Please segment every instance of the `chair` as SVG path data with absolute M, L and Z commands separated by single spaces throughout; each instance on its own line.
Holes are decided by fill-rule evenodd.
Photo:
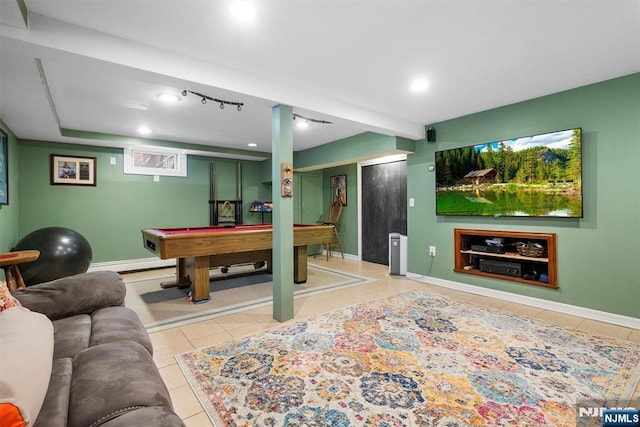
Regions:
M 338 232 L 337 227 L 343 207 L 342 203 L 339 201 L 333 201 L 330 205 L 325 215 L 324 221 L 320 223 L 324 225 L 329 225 L 333 226 L 332 241 L 326 244 L 327 250 L 327 261 L 331 253 L 332 246 L 337 245 L 340 251 L 342 257 L 344 260 L 344 256 L 341 242 L 339 236 Z

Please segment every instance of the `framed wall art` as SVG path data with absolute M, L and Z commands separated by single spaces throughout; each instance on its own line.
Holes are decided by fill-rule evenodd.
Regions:
M 96 157 L 88 157 L 65 155 L 51 154 L 50 175 L 50 181 L 51 185 L 69 185 L 92 186 L 96 186 Z
M 6 133 L 0 130 L 0 205 L 8 205 L 9 202 L 8 197 L 8 193 L 9 189 L 8 182 L 8 137 Z
M 347 206 L 347 179 L 346 175 L 338 175 L 330 177 L 331 191 L 331 199 L 332 203 L 336 201 L 340 201 L 343 206 Z
M 175 149 L 161 147 L 143 146 L 137 147 L 128 147 L 124 149 L 124 173 L 129 174 L 152 175 L 174 176 L 187 177 L 187 155 L 183 151 Z

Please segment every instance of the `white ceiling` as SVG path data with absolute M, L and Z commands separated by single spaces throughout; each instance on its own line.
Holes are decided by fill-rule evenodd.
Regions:
M 425 125 L 640 71 L 640 0 L 258 0 L 254 0 L 257 14 L 251 23 L 240 23 L 231 19 L 228 0 L 24 0 L 29 13 L 26 25 L 16 0 L 0 0 L 0 117 L 20 138 L 100 145 L 123 145 L 127 140 L 92 139 L 91 132 L 138 138 L 136 130 L 142 123 L 153 129 L 150 138 L 229 148 L 271 152 L 271 108 L 278 104 L 292 105 L 296 114 L 333 122 L 294 130 L 294 147 L 297 151 L 367 131 L 418 139 L 423 138 Z M 229 105 L 223 111 L 214 103 L 202 105 L 198 97 L 188 95 L 172 106 L 161 103 L 156 94 L 169 91 L 178 94 L 185 89 L 244 104 L 242 112 Z M 429 89 L 417 95 L 409 90 L 410 79 L 419 76 L 428 79 Z M 76 137 L 62 136 L 60 129 L 89 132 Z M 246 147 L 251 142 L 259 144 L 257 148 Z

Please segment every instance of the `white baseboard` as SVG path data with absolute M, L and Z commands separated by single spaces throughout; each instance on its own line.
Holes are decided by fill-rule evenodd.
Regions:
M 539 298 L 531 297 L 482 287 L 433 277 L 420 275 L 413 273 L 407 273 L 406 277 L 413 280 L 480 295 L 531 306 L 539 308 L 582 317 L 603 322 L 636 329 L 640 329 L 640 319 L 573 305 L 551 301 Z
M 359 260 L 358 256 L 356 255 L 344 253 L 344 258 L 347 259 L 355 260 Z M 331 257 L 334 257 L 341 258 L 342 256 L 340 252 L 332 251 L 331 252 Z M 317 256 L 322 256 L 326 258 L 326 254 L 327 252 L 325 248 L 321 252 L 316 255 Z
M 407 278 L 421 282 L 485 296 L 567 314 L 573 315 L 635 329 L 640 329 L 640 319 L 563 303 L 556 302 L 477 286 L 429 276 L 425 276 L 407 272 Z M 148 258 L 92 263 L 87 271 L 110 270 L 120 272 L 175 266 L 175 259 L 163 260 L 156 257 Z M 345 259 L 357 260 L 358 256 L 344 253 Z M 332 252 L 332 257 L 341 257 L 340 253 Z M 326 256 L 326 251 L 323 251 L 322 256 Z
M 148 258 L 115 261 L 92 263 L 87 271 L 99 271 L 108 270 L 120 272 L 158 268 L 175 266 L 176 262 L 174 259 L 162 260 L 156 257 Z
M 356 255 L 344 253 L 344 257 L 345 259 L 358 260 L 358 258 Z M 341 253 L 339 252 L 331 251 L 331 257 L 338 257 L 338 258 L 342 257 Z M 323 251 L 323 255 L 327 256 L 326 255 L 326 251 Z

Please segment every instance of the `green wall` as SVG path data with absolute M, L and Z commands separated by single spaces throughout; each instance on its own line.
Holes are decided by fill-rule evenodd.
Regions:
M 344 165 L 322 170 L 322 196 L 325 207 L 329 202 L 329 178 L 334 175 L 347 174 L 348 203 L 343 212 L 339 229 L 345 253 L 357 254 L 357 160 L 396 151 L 415 152 L 408 156 L 408 197 L 415 199 L 415 207 L 408 207 L 408 270 L 413 273 L 640 318 L 640 276 L 636 264 L 640 258 L 640 180 L 637 173 L 640 156 L 640 73 L 435 124 L 438 142 L 415 141 L 367 133 L 294 154 L 295 169 L 339 163 Z M 90 240 L 94 251 L 94 262 L 147 258 L 153 255 L 142 247 L 140 229 L 146 227 L 208 225 L 209 162 L 216 161 L 219 198 L 235 198 L 235 161 L 188 155 L 188 178 L 163 177 L 156 183 L 148 176 L 122 174 L 122 149 L 19 140 L 0 122 L 10 136 L 10 206 L 0 206 L 0 251 L 6 251 L 27 233 L 41 227 L 59 225 L 77 229 Z M 435 213 L 435 175 L 427 170 L 438 150 L 568 128 L 583 127 L 583 157 L 584 219 L 469 218 L 437 217 Z M 455 227 L 555 232 L 558 239 L 558 275 L 560 288 L 556 290 L 462 274 L 453 273 L 453 231 Z M 94 188 L 49 185 L 49 157 L 51 153 L 98 157 L 98 185 Z M 264 170 L 271 170 L 269 160 L 261 162 L 243 162 L 243 198 L 245 202 L 245 222 L 259 222 L 261 216 L 247 212 L 253 199 L 271 199 L 271 183 Z M 431 265 L 427 252 L 428 245 L 436 245 L 438 254 Z M 116 166 L 109 165 L 109 157 L 116 157 Z
M 543 299 L 640 318 L 640 273 L 637 266 L 640 259 L 640 180 L 637 173 L 640 162 L 640 73 L 436 124 L 437 142 L 417 141 L 415 154 L 408 156 L 408 198 L 415 198 L 415 206 L 408 209 L 408 268 L 410 272 Z M 434 163 L 434 151 L 574 127 L 583 127 L 583 171 L 584 219 L 484 218 L 435 216 L 435 174 L 428 171 L 428 165 Z M 557 234 L 559 290 L 555 290 L 462 274 L 453 272 L 453 231 L 456 227 L 486 229 L 552 232 Z M 431 266 L 427 251 L 429 245 L 437 246 L 437 255 Z
M 331 176 L 340 175 L 346 175 L 347 191 L 347 204 L 343 208 L 337 228 L 343 248 L 345 254 L 358 255 L 358 197 L 357 174 L 357 163 L 350 164 L 326 169 L 323 170 L 323 204 L 328 207 L 331 202 L 331 191 L 330 180 Z
M 326 144 L 294 153 L 294 165 L 295 169 L 316 168 L 321 165 L 328 167 L 338 164 L 353 163 L 359 160 L 373 159 L 391 154 L 404 153 L 410 153 L 414 151 L 415 145 L 415 141 L 409 140 L 405 138 L 383 135 L 370 132 L 360 134 L 342 139 Z
M 18 235 L 18 216 L 19 208 L 18 185 L 18 156 L 17 141 L 15 136 L 11 130 L 0 119 L 0 128 L 8 135 L 8 170 L 9 174 L 8 205 L 0 205 L 0 252 L 6 252 L 10 251 L 16 240 Z
M 404 138 L 366 132 L 316 147 L 294 153 L 294 169 L 311 169 L 322 168 L 323 177 L 322 184 L 323 205 L 327 207 L 330 203 L 330 177 L 336 175 L 347 175 L 347 205 L 343 209 L 338 227 L 344 253 L 356 256 L 358 252 L 358 167 L 357 162 L 400 153 L 412 153 L 415 149 L 415 141 Z
M 187 157 L 188 177 L 161 176 L 159 182 L 154 182 L 152 176 L 123 174 L 123 149 L 22 140 L 18 143 L 20 176 L 19 191 L 20 209 L 20 216 L 17 235 L 18 239 L 37 229 L 52 226 L 61 226 L 73 229 L 85 236 L 92 246 L 93 262 L 116 261 L 152 257 L 151 253 L 143 248 L 140 230 L 149 227 L 196 226 L 209 224 L 209 163 L 215 161 L 218 199 L 236 199 L 236 161 L 191 155 Z M 66 155 L 97 156 L 97 187 L 49 185 L 49 165 L 51 153 Z M 260 162 L 242 161 L 244 216 L 246 224 L 260 222 L 260 216 L 248 212 L 251 200 L 270 198 L 266 186 L 260 183 Z M 110 165 L 110 157 L 116 157 L 116 165 Z

